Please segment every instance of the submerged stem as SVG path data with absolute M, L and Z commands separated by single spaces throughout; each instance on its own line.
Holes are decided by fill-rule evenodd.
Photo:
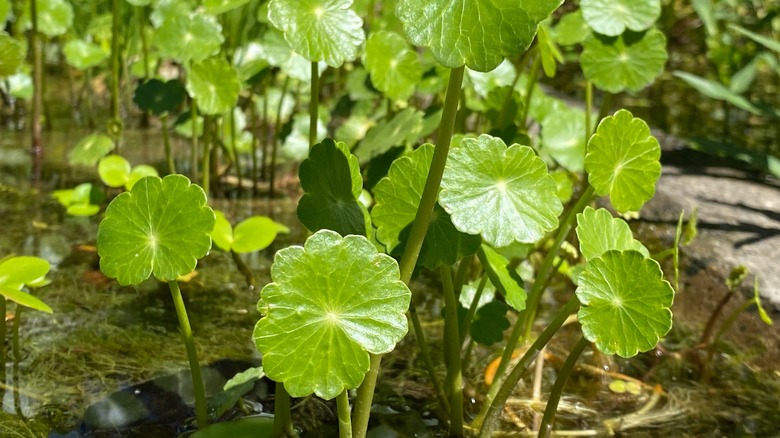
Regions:
M 584 350 L 590 343 L 583 335 L 579 340 L 567 357 L 559 372 L 549 396 L 542 421 L 539 430 L 539 437 L 547 437 L 551 436 L 557 408 L 565 386 L 577 361 Z
M 161 123 L 162 127 L 162 133 L 164 146 L 168 168 L 170 174 L 176 174 L 176 169 L 172 154 L 170 141 L 168 129 L 168 114 L 164 113 L 160 118 Z
M 208 424 L 208 417 L 206 403 L 205 390 L 202 378 L 200 365 L 198 360 L 196 348 L 186 309 L 179 286 L 176 279 L 168 282 L 177 315 L 191 370 L 197 422 L 198 428 L 205 428 Z
M 503 407 L 515 387 L 538 355 L 569 316 L 580 304 L 576 297 L 571 299 L 567 303 L 549 324 L 518 362 L 503 382 L 499 385 L 493 400 L 487 400 L 475 422 L 474 426 L 480 428 L 479 438 L 485 438 L 490 437 Z

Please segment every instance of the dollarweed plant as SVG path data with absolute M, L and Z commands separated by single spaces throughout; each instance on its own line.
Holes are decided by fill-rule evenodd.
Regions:
M 562 0 L 498 1 L 204 0 L 89 2 L 103 7 L 102 25 L 72 27 L 74 10 L 67 0 L 37 0 L 31 23 L 48 23 L 48 38 L 62 36 L 67 63 L 84 77 L 83 87 L 91 88 L 93 74 L 110 76 L 112 115 L 105 133 L 96 132 L 82 139 L 67 156 L 72 165 L 96 167 L 100 178 L 117 195 L 106 208 L 96 236 L 101 270 L 122 285 L 136 285 L 152 276 L 170 287 L 192 374 L 198 436 L 297 436 L 291 399 L 314 396 L 335 402 L 340 437 L 366 437 L 383 358 L 407 337 L 413 337 L 434 398 L 430 402 L 449 436 L 491 436 L 501 425 L 502 408 L 565 322 L 576 319 L 579 332 L 546 398 L 546 407 L 535 432 L 546 437 L 556 429 L 555 414 L 570 375 L 585 350 L 627 358 L 653 349 L 671 329 L 674 291 L 657 260 L 673 253 L 676 285 L 677 247 L 655 256 L 634 236 L 624 216 L 635 214 L 653 197 L 661 171 L 661 147 L 644 121 L 610 103 L 614 93 L 639 93 L 662 73 L 667 60 L 666 37 L 655 25 L 662 12 L 661 0 L 583 0 L 561 12 Z M 253 418 L 205 427 L 220 415 L 208 409 L 192 332 L 177 279 L 192 272 L 212 246 L 229 253 L 252 290 L 257 278 L 239 255 L 266 249 L 288 227 L 258 215 L 233 225 L 223 213 L 209 208 L 206 197 L 238 196 L 248 183 L 255 194 L 262 181 L 274 198 L 281 164 L 297 163 L 301 194 L 296 216 L 310 234 L 302 245 L 277 250 L 270 270 L 271 282 L 260 287 L 253 338 L 263 364 L 227 387 L 225 399 L 235 403 L 262 375 L 276 382 L 273 426 Z M 168 176 L 161 178 L 151 165 L 134 166 L 118 154 L 123 132 L 117 106 L 122 87 L 145 118 L 158 118 Z M 539 81 L 554 76 L 563 59 L 580 65 L 584 109 L 548 95 Z M 73 216 L 99 214 L 104 199 L 92 183 L 53 194 Z M 18 34 L 0 34 L 0 78 L 26 74 Z M 426 299 L 443 303 L 441 333 L 426 330 L 417 306 Z M 43 311 L 48 309 L 20 288 L 39 284 L 29 278 L 0 289 L 7 298 Z M 497 353 L 493 377 L 486 383 L 471 380 L 478 351 Z M 418 277 L 433 279 L 439 290 L 412 293 L 411 282 Z M 176 156 L 169 134 L 189 142 L 188 156 Z M 472 410 L 465 391 L 479 393 Z M 574 293 L 561 292 L 560 284 L 569 284 Z

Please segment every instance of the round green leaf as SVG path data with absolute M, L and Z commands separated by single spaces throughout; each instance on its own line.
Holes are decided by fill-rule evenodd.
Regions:
M 456 228 L 468 234 L 481 234 L 484 240 L 495 247 L 506 246 L 513 242 L 533 243 L 558 226 L 558 216 L 563 208 L 557 196 L 556 183 L 549 174 L 545 164 L 530 147 L 515 144 L 508 148 L 501 139 L 484 134 L 476 139 L 467 138 L 462 141 L 461 146 L 450 151 L 442 181 L 439 202 L 450 215 Z
M 377 239 L 386 246 L 388 253 L 399 254 L 407 241 L 411 225 L 415 218 L 433 156 L 434 146 L 430 144 L 424 144 L 409 155 L 395 160 L 390 167 L 387 176 L 377 183 L 374 190 L 376 204 L 372 210 L 371 215 L 374 224 L 377 228 Z M 476 252 L 481 242 L 479 237 L 462 233 L 455 228 L 448 213 L 436 204 L 418 259 L 418 264 L 433 269 L 443 264 L 454 264 L 458 259 Z
M 643 33 L 627 32 L 617 37 L 608 37 L 595 34 L 584 41 L 580 62 L 585 76 L 594 83 L 596 87 L 613 93 L 617 93 L 625 90 L 638 91 L 650 84 L 653 80 L 661 74 L 668 56 L 665 46 L 666 40 L 663 34 L 656 28 Z
M 86 204 L 75 204 L 67 207 L 66 212 L 68 215 L 75 216 L 91 216 L 97 214 L 100 210 L 100 206 L 96 205 Z
M 541 140 L 543 151 L 553 158 L 560 166 L 574 173 L 580 173 L 584 170 L 585 144 L 585 115 L 583 111 L 572 109 L 561 111 L 552 112 L 542 121 Z
M 297 206 L 297 217 L 309 230 L 332 229 L 343 235 L 353 234 L 366 235 L 367 210 L 358 202 L 362 189 L 362 178 L 357 158 L 348 151 L 343 143 L 337 143 L 330 139 L 326 139 L 321 143 L 314 145 L 309 152 L 309 157 L 300 164 L 299 171 L 300 182 L 304 193 Z
M 37 11 L 38 31 L 50 38 L 59 36 L 67 32 L 72 25 L 74 16 L 73 9 L 70 3 L 64 0 L 37 0 Z M 29 3 L 25 5 L 24 20 L 28 24 L 28 28 L 31 27 L 30 22 L 30 14 Z
M 250 0 L 206 0 L 202 3 L 207 13 L 215 15 L 218 15 L 247 4 Z
M 172 80 L 164 82 L 157 79 L 151 79 L 139 84 L 134 93 L 133 98 L 133 102 L 141 109 L 145 111 L 149 111 L 158 116 L 175 110 L 184 102 L 185 96 L 185 90 L 179 80 Z
M 585 338 L 594 343 L 603 354 L 615 354 L 626 358 L 654 348 L 660 339 L 672 328 L 672 313 L 669 309 L 673 302 L 674 292 L 670 284 L 664 280 L 662 271 L 658 263 L 637 251 L 618 251 L 612 250 L 587 262 L 585 269 L 580 276 L 576 293 L 582 305 L 578 315 Z
M 224 40 L 221 27 L 213 16 L 201 13 L 179 14 L 174 12 L 165 16 L 161 25 L 155 32 L 154 43 L 158 48 L 162 57 L 172 58 L 185 65 L 191 61 L 199 62 L 218 52 Z
M 411 50 L 405 39 L 398 34 L 386 31 L 381 31 L 371 34 L 366 43 L 364 58 L 364 63 L 370 74 L 373 85 L 389 99 L 398 100 L 406 100 L 413 94 L 417 85 L 421 81 L 423 72 L 417 53 Z
M 191 97 L 198 99 L 199 108 L 204 114 L 213 115 L 221 114 L 229 111 L 236 105 L 241 88 L 241 83 L 238 76 L 238 72 L 224 59 L 215 57 L 207 59 L 192 66 L 188 75 L 186 87 Z
M 134 167 L 130 173 L 127 180 L 125 184 L 125 189 L 129 191 L 135 184 L 137 182 L 143 178 L 149 176 L 159 176 L 157 170 L 151 166 L 142 164 Z
M 131 191 L 120 194 L 109 204 L 98 230 L 97 243 L 101 269 L 108 276 L 114 278 L 122 285 L 137 284 L 145 280 L 152 274 L 161 281 L 171 281 L 194 270 L 198 258 L 203 257 L 211 247 L 210 234 L 214 226 L 215 214 L 206 204 L 206 195 L 200 187 L 191 183 L 186 177 L 179 175 L 169 175 L 162 179 L 155 177 L 147 177 L 140 180 Z
M 589 182 L 600 196 L 609 195 L 613 206 L 619 212 L 638 211 L 644 203 L 653 197 L 656 183 L 661 173 L 660 155 L 662 151 L 657 140 L 653 137 L 647 124 L 626 110 L 620 110 L 613 115 L 603 119 L 588 144 L 588 150 L 585 160 L 585 168 L 588 173 Z
M 9 76 L 15 73 L 21 65 L 25 57 L 25 46 L 19 41 L 9 36 L 7 33 L 0 31 L 0 77 L 4 77 Z
M 102 158 L 98 165 L 98 173 L 102 181 L 109 187 L 120 187 L 124 186 L 128 179 L 131 169 L 130 163 L 124 158 L 118 155 L 112 155 Z
M 212 243 L 224 251 L 231 251 L 233 240 L 233 230 L 231 224 L 226 218 L 223 212 L 218 210 L 214 210 L 215 216 L 216 218 L 214 227 L 211 233 Z
M 235 253 L 247 253 L 257 251 L 264 249 L 270 245 L 276 237 L 279 232 L 284 232 L 287 228 L 267 217 L 263 216 L 253 216 L 243 221 L 237 225 L 233 231 L 233 239 L 232 248 Z
M 617 36 L 621 34 L 627 29 L 634 31 L 643 31 L 651 27 L 660 16 L 661 12 L 661 0 L 582 0 L 580 6 L 584 20 L 595 31 L 606 36 Z
M 11 289 L 19 290 L 26 285 L 40 281 L 50 271 L 50 264 L 45 260 L 38 257 L 26 256 L 17 256 L 6 259 L 0 263 L 0 286 Z
M 591 34 L 591 29 L 586 23 L 583 18 L 581 8 L 564 15 L 553 29 L 553 38 L 558 44 L 568 46 L 582 43 L 587 36 Z
M 41 300 L 26 292 L 0 285 L 0 294 L 5 298 L 23 306 L 48 313 L 53 313 L 51 307 L 46 304 Z
M 270 65 L 278 67 L 293 79 L 296 79 L 307 83 L 311 81 L 311 62 L 292 49 L 282 33 L 274 28 L 270 28 L 263 36 L 262 45 L 264 56 Z M 326 65 L 324 62 L 320 62 L 318 68 L 320 73 L 324 70 Z M 273 108 L 272 111 L 277 111 Z
M 534 38 L 539 22 L 549 17 L 561 4 L 560 0 L 541 0 L 519 3 L 515 0 L 497 0 L 489 1 L 467 0 L 432 0 L 424 2 L 417 0 L 398 0 L 396 15 L 401 22 L 407 37 L 412 44 L 430 49 L 435 59 L 446 67 L 455 68 L 465 65 L 474 70 L 485 72 L 495 69 L 506 57 L 526 50 Z
M 608 210 L 601 208 L 597 210 L 587 206 L 584 211 L 577 215 L 577 234 L 580 244 L 580 250 L 586 260 L 595 258 L 610 250 L 634 250 L 642 253 L 645 257 L 649 257 L 649 253 L 642 243 L 635 239 L 627 223 L 622 219 L 613 217 Z
M 82 165 L 92 167 L 96 165 L 100 159 L 114 149 L 114 142 L 110 137 L 100 134 L 92 134 L 82 139 L 68 154 L 69 163 L 72 165 Z
M 344 62 L 353 60 L 357 57 L 358 49 L 365 41 L 362 25 L 362 20 L 350 7 L 352 0 L 300 0 L 292 2 L 287 0 L 272 0 L 268 7 L 268 18 L 272 24 L 283 32 L 285 38 L 293 49 L 312 62 L 324 61 L 330 66 L 336 68 L 341 66 Z
M 75 39 L 67 42 L 63 48 L 63 52 L 65 56 L 67 63 L 78 70 L 85 70 L 98 65 L 108 58 L 109 53 L 99 45 L 79 39 Z
M 295 246 L 277 251 L 271 270 L 272 282 L 263 288 L 257 308 L 266 315 L 256 324 L 253 337 L 263 357 L 264 369 L 269 378 L 283 383 L 292 397 L 301 397 L 313 393 L 325 399 L 332 399 L 345 390 L 359 386 L 369 368 L 369 354 L 388 353 L 406 333 L 408 323 L 405 315 L 412 297 L 409 289 L 400 279 L 399 267 L 393 258 L 378 252 L 371 242 L 362 236 L 341 237 L 333 231 L 321 230 L 309 237 L 303 247 Z

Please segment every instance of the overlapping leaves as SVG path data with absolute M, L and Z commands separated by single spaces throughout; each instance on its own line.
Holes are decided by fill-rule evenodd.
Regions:
M 400 278 L 399 266 L 391 257 L 379 253 L 363 235 L 342 237 L 330 230 L 321 230 L 307 239 L 304 247 L 294 246 L 278 251 L 271 269 L 272 282 L 263 288 L 258 308 L 265 316 L 257 323 L 253 336 L 258 348 L 262 353 L 264 370 L 271 379 L 283 383 L 292 397 L 302 397 L 313 393 L 325 399 L 332 399 L 346 389 L 358 387 L 369 368 L 369 353 L 380 354 L 390 352 L 407 331 L 406 311 L 412 294 Z

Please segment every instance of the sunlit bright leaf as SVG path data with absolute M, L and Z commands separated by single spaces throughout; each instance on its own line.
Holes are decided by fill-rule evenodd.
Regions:
M 100 160 L 98 164 L 98 173 L 102 181 L 109 187 L 122 187 L 127 181 L 128 176 L 132 169 L 130 163 L 124 158 L 118 155 L 110 155 Z
M 197 99 L 199 108 L 204 114 L 217 115 L 230 111 L 236 105 L 241 88 L 241 84 L 236 69 L 221 57 L 214 57 L 193 65 L 188 74 L 186 88 L 191 97 Z
M 264 35 L 262 41 L 262 46 L 265 58 L 270 65 L 278 67 L 284 72 L 292 78 L 306 82 L 311 82 L 311 63 L 299 53 L 295 51 L 285 39 L 282 33 L 274 28 L 270 28 Z M 320 62 L 317 70 L 321 73 L 327 64 Z
M 33 287 L 41 286 L 49 283 L 44 279 L 50 268 L 49 263 L 45 260 L 37 257 L 25 256 L 18 256 L 5 259 L 0 264 L 0 293 L 4 298 L 15 302 L 21 305 L 48 313 L 52 313 L 52 309 L 42 301 L 29 293 L 21 290 L 24 286 Z
M 67 42 L 63 48 L 63 52 L 65 56 L 67 63 L 77 69 L 84 70 L 99 65 L 109 57 L 110 53 L 104 49 L 99 45 L 79 39 L 75 39 Z
M 593 30 L 601 34 L 609 36 L 617 36 L 621 34 L 627 29 L 634 31 L 643 31 L 651 27 L 660 16 L 661 12 L 661 0 L 582 0 L 580 6 L 584 19 Z
M 664 279 L 661 269 L 657 262 L 646 257 L 636 250 L 619 251 L 611 250 L 596 258 L 589 260 L 580 278 L 576 294 L 582 305 L 578 315 L 585 338 L 594 343 L 601 352 L 607 354 L 615 354 L 626 358 L 654 348 L 662 336 L 666 335 L 672 326 L 672 313 L 669 309 L 673 302 L 674 292 L 670 284 Z
M 37 11 L 38 31 L 50 38 L 59 36 L 67 32 L 73 23 L 74 12 L 70 3 L 64 0 L 36 0 Z M 27 24 L 27 29 L 31 28 L 30 17 L 30 3 L 25 1 L 23 21 Z
M 656 183 L 661 174 L 661 166 L 660 162 L 661 148 L 656 138 L 652 136 L 649 128 L 645 122 L 625 110 L 620 110 L 613 115 L 603 119 L 588 144 L 588 150 L 585 160 L 585 168 L 588 173 L 589 182 L 600 196 L 609 195 L 613 206 L 618 212 L 637 211 L 654 195 Z
M 224 13 L 249 3 L 249 0 L 206 0 L 202 3 L 207 13 L 217 15 Z
M 442 181 L 439 202 L 452 217 L 452 221 L 456 228 L 469 234 L 481 234 L 484 240 L 495 247 L 506 246 L 513 242 L 534 243 L 558 225 L 558 216 L 563 208 L 557 196 L 556 184 L 548 172 L 545 164 L 529 146 L 513 145 L 508 148 L 502 140 L 483 134 L 478 139 L 467 138 L 462 141 L 461 146 L 450 151 Z
M 352 0 L 298 0 L 293 2 L 286 0 L 272 0 L 268 7 L 268 18 L 275 27 L 283 31 L 285 38 L 294 50 L 311 62 L 325 61 L 330 67 L 338 68 L 345 62 L 354 60 L 358 54 L 358 49 L 365 41 L 362 25 L 362 20 L 350 7 Z
M 175 59 L 185 65 L 191 61 L 199 62 L 218 52 L 224 40 L 221 26 L 213 16 L 201 13 L 182 14 L 173 13 L 165 16 L 161 25 L 155 32 L 154 44 L 158 47 L 161 56 Z
M 505 57 L 522 52 L 529 46 L 535 35 L 538 23 L 547 18 L 561 4 L 560 0 L 542 0 L 520 3 L 514 0 L 479 1 L 475 0 L 434 0 L 423 2 L 416 0 L 399 0 L 395 14 L 402 23 L 407 37 L 412 44 L 430 49 L 437 61 L 449 68 L 456 68 L 465 65 L 472 69 L 485 72 L 492 70 L 500 64 Z
M 617 37 L 611 37 L 595 34 L 584 41 L 580 62 L 585 76 L 594 83 L 596 87 L 613 93 L 617 93 L 625 90 L 638 91 L 650 84 L 653 80 L 661 74 L 668 57 L 666 49 L 666 39 L 660 31 L 654 28 L 642 33 L 627 32 Z
M 268 377 L 283 384 L 292 397 L 301 397 L 313 393 L 325 399 L 332 399 L 346 389 L 358 387 L 369 368 L 369 354 L 388 353 L 406 333 L 408 323 L 405 315 L 412 295 L 400 278 L 399 266 L 391 257 L 378 253 L 372 243 L 362 236 L 342 237 L 332 231 L 322 229 L 307 239 L 304 247 L 294 246 L 277 251 L 271 270 L 272 282 L 263 288 L 257 308 L 265 315 L 256 325 L 253 336 L 258 348 L 263 355 L 263 366 Z
M 417 53 L 411 49 L 405 39 L 399 35 L 388 31 L 380 31 L 371 34 L 366 43 L 366 48 L 364 56 L 364 63 L 370 74 L 373 85 L 389 99 L 398 100 L 408 99 L 414 92 L 417 85 L 422 78 L 423 71 Z
M 179 175 L 170 175 L 162 179 L 158 177 L 146 177 L 139 181 L 130 192 L 125 192 L 116 197 L 109 205 L 98 229 L 97 242 L 101 270 L 108 276 L 116 279 L 122 285 L 137 284 L 153 275 L 161 281 L 171 281 L 194 270 L 198 258 L 203 257 L 211 247 L 210 234 L 216 220 L 213 211 L 206 204 L 206 195 L 199 186 L 191 184 L 186 177 Z
M 577 173 L 582 172 L 584 167 L 585 149 L 585 115 L 583 111 L 567 108 L 566 110 L 552 112 L 542 120 L 541 140 L 543 151 L 548 154 L 561 166 L 569 171 Z
M 491 281 L 503 294 L 508 305 L 518 311 L 525 310 L 527 294 L 523 286 L 522 280 L 515 271 L 515 268 L 511 268 L 508 260 L 492 248 L 486 245 L 482 245 L 482 250 L 478 254 L 482 265 Z
M 608 250 L 635 250 L 641 252 L 645 257 L 649 257 L 649 253 L 642 243 L 635 239 L 627 223 L 622 219 L 613 217 L 608 210 L 601 208 L 596 210 L 587 206 L 584 211 L 577 215 L 577 235 L 580 242 L 580 250 L 585 259 L 589 260 L 600 256 Z
M 377 239 L 387 247 L 388 253 L 399 254 L 405 243 L 419 205 L 429 168 L 432 160 L 434 148 L 432 144 L 425 144 L 416 149 L 411 155 L 397 159 L 391 165 L 386 178 L 379 181 L 374 189 L 375 205 L 371 213 L 372 220 L 377 227 Z M 450 265 L 465 256 L 470 255 L 477 251 L 481 239 L 477 236 L 461 233 L 453 226 L 449 214 L 436 204 L 418 259 L 418 264 L 433 269 L 443 264 Z

